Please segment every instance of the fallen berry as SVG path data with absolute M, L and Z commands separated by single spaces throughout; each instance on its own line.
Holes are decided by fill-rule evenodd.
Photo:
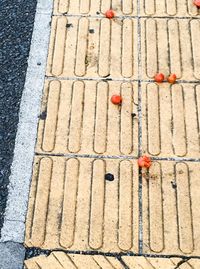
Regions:
M 122 97 L 118 95 L 113 95 L 111 98 L 111 102 L 116 105 L 120 105 L 122 102 Z
M 174 84 L 175 83 L 177 78 L 175 74 L 170 74 L 170 75 L 167 79 L 169 83 Z
M 157 83 L 162 83 L 164 80 L 164 75 L 161 73 L 157 73 L 159 74 L 156 74 L 154 78 Z
M 115 16 L 115 14 L 113 10 L 108 10 L 108 12 L 107 10 L 105 14 L 106 18 L 111 19 Z
M 200 7 L 200 0 L 195 0 L 193 1 L 194 5 L 196 5 L 199 9 Z
M 139 158 L 138 161 L 138 166 L 142 168 L 149 168 L 151 165 L 151 159 L 147 156 L 143 156 Z

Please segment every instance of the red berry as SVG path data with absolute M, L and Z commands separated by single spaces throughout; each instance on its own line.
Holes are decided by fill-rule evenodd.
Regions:
M 196 5 L 199 9 L 200 7 L 200 0 L 195 0 L 193 1 L 194 5 Z
M 106 18 L 111 19 L 115 16 L 115 14 L 113 10 L 108 10 L 108 12 L 107 10 L 105 14 Z
M 154 78 L 156 82 L 161 83 L 164 81 L 164 75 L 161 73 L 157 73 L 159 74 L 156 74 Z
M 138 159 L 138 163 L 139 167 L 144 168 L 149 168 L 151 165 L 151 159 L 147 156 L 143 156 Z
M 175 83 L 177 78 L 175 74 L 170 74 L 170 75 L 167 79 L 169 83 L 174 84 Z
M 116 105 L 120 105 L 122 102 L 122 97 L 118 95 L 113 95 L 111 98 L 111 102 Z

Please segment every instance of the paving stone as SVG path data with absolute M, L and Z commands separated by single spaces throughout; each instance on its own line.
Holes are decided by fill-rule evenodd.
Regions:
M 75 153 L 82 154 L 127 155 L 137 156 L 138 152 L 138 117 L 133 117 L 134 112 L 137 116 L 138 88 L 136 83 L 82 81 L 52 81 L 46 83 L 45 92 L 38 130 L 37 152 L 43 152 L 57 154 Z M 122 95 L 123 101 L 121 106 L 117 106 L 111 103 L 111 96 L 117 94 Z
M 101 19 L 70 17 L 60 16 L 62 17 L 53 17 L 52 22 L 52 28 L 47 71 L 47 76 L 66 77 L 75 77 L 73 76 L 96 78 L 102 77 L 123 78 L 133 78 L 137 76 L 137 21 L 131 18 L 110 20 L 106 18 Z
M 62 157 L 36 157 L 35 162 L 29 202 L 29 207 L 26 225 L 26 237 L 25 244 L 29 247 L 37 247 L 47 249 L 53 249 L 58 248 L 76 250 L 95 250 L 111 252 L 118 252 L 131 250 L 138 252 L 138 170 L 137 161 L 105 159 L 107 160 L 89 158 L 71 159 L 66 159 Z M 114 175 L 114 181 L 105 180 L 105 174 L 110 173 Z
M 183 17 L 189 16 L 187 17 L 195 16 L 199 16 L 200 12 L 198 8 L 193 4 L 193 0 L 141 0 L 140 9 L 140 15 L 145 16 L 173 16 L 185 16 Z
M 170 73 L 175 73 L 179 79 L 191 81 L 192 80 L 200 80 L 200 52 L 199 48 L 200 38 L 200 21 L 195 19 L 191 20 L 187 19 L 155 19 L 152 18 L 148 19 L 142 19 L 141 22 L 142 33 L 141 37 L 142 51 L 142 79 L 152 79 L 157 72 L 163 72 L 166 76 Z
M 143 173 L 143 192 L 142 196 L 143 206 L 143 249 L 144 253 L 179 255 L 200 255 L 200 225 L 199 220 L 200 216 L 199 201 L 200 183 L 199 179 L 200 175 L 200 163 L 194 162 L 182 162 L 160 161 L 158 162 L 154 162 L 148 173 Z
M 55 0 L 54 5 L 54 13 L 57 14 L 71 14 L 76 15 L 74 14 L 91 15 L 100 15 L 98 14 L 104 15 L 107 10 L 112 9 L 116 12 L 116 16 L 124 15 L 128 16 L 137 14 L 137 1 L 128 0 L 124 0 L 123 2 L 120 0 Z
M 178 264 L 181 260 L 180 258 L 152 258 L 146 257 L 128 256 L 123 256 L 122 259 L 127 266 L 131 269 L 135 268 L 136 269 L 175 269 Z
M 52 252 L 48 257 L 44 256 L 39 256 L 25 261 L 25 269 L 59 269 L 63 268 L 64 269 L 83 269 L 87 268 L 94 269 L 122 269 L 124 268 L 120 262 L 114 257 L 108 257 L 93 255 L 92 256 L 88 255 L 81 255 L 75 254 L 77 255 L 62 253 L 64 252 Z
M 167 83 L 158 85 L 153 83 L 142 83 L 142 112 L 143 138 L 142 136 L 143 144 L 143 153 L 161 157 L 183 157 L 200 158 L 200 146 L 199 131 L 200 121 L 199 123 L 200 115 L 200 86 L 198 85 L 183 83 L 185 84 L 176 84 L 171 86 Z

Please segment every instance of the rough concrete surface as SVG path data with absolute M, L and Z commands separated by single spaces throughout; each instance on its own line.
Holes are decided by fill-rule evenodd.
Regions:
M 0 243 L 0 269 L 21 269 L 23 265 L 23 260 L 25 256 L 25 248 L 20 244 L 11 242 L 8 242 L 4 243 Z

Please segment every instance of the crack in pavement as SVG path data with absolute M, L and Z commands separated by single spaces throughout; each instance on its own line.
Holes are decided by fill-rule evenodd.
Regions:
M 176 269 L 180 268 L 181 265 L 189 261 L 191 258 L 190 257 L 188 258 L 183 259 L 179 262 L 178 263 L 174 269 Z

